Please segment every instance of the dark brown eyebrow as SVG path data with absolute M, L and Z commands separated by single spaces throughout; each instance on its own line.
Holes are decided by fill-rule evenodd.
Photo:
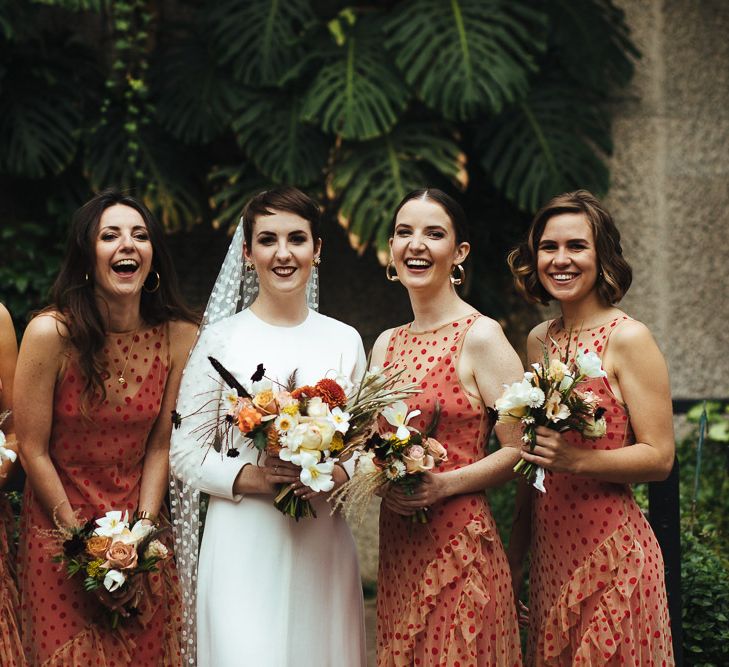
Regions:
M 122 229 L 118 226 L 114 225 L 106 225 L 108 226 L 99 227 L 99 231 L 111 230 L 114 231 L 119 231 Z M 147 227 L 144 225 L 135 225 L 132 229 L 132 231 L 141 230 L 147 231 Z
M 573 243 L 578 242 L 587 244 L 591 243 L 587 239 L 583 238 L 576 238 L 572 239 L 569 239 L 565 242 L 569 243 Z M 546 239 L 542 238 L 539 243 L 540 247 L 544 243 L 555 243 L 557 242 L 553 239 L 546 238 Z

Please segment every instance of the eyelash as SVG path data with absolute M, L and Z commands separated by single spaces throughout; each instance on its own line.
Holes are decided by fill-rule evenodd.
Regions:
M 270 245 L 276 243 L 275 237 L 265 237 L 257 239 L 259 244 L 263 245 Z M 290 242 L 298 245 L 303 244 L 307 242 L 308 238 L 304 236 L 294 236 L 296 237 L 291 237 Z
M 105 234 L 100 237 L 102 241 L 111 241 L 116 239 L 118 235 L 112 234 Z M 136 241 L 149 241 L 149 236 L 145 234 L 138 234 L 133 237 Z

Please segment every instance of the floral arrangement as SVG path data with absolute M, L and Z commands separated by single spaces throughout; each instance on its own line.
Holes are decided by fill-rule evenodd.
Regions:
M 155 537 L 164 530 L 138 521 L 130 525 L 128 512 L 108 511 L 103 517 L 85 522 L 81 527 L 61 528 L 51 531 L 62 541 L 62 551 L 54 556 L 53 560 L 64 564 L 69 578 L 81 576 L 85 590 L 91 592 L 101 588 L 122 597 L 134 577 L 142 573 L 156 571 L 158 563 L 168 558 L 170 554 L 166 546 Z M 116 628 L 120 617 L 118 611 L 112 611 L 110 619 L 112 628 Z M 137 612 L 133 600 L 126 609 L 132 615 Z
M 7 442 L 4 432 L 0 429 L 0 466 L 7 460 L 13 462 L 17 459 L 17 453 L 13 450 L 5 446 Z M 0 427 L 10 415 L 10 411 L 6 411 L 0 414 Z
M 593 392 L 578 390 L 577 385 L 586 378 L 606 377 L 599 356 L 593 352 L 578 351 L 573 360 L 569 361 L 569 347 L 562 358 L 550 359 L 544 344 L 544 364 L 534 363 L 531 371 L 525 372 L 522 381 L 505 386 L 505 390 L 495 405 L 500 423 L 520 423 L 523 427 L 522 439 L 533 450 L 536 444 L 536 426 L 544 426 L 560 432 L 575 430 L 584 437 L 594 439 L 602 437 L 606 433 L 605 410 L 599 406 L 599 399 Z M 544 469 L 521 458 L 513 470 L 520 473 L 540 491 L 544 493 Z
M 382 485 L 388 482 L 402 486 L 408 495 L 413 494 L 421 480 L 423 472 L 431 470 L 447 461 L 447 450 L 432 436 L 439 417 L 439 403 L 437 407 L 433 420 L 424 433 L 407 424 L 411 419 L 421 414 L 420 410 L 409 411 L 406 403 L 402 400 L 382 410 L 382 418 L 397 430 L 373 434 L 359 449 L 353 477 L 333 494 L 334 510 L 341 509 L 349 520 L 360 523 L 373 496 Z M 413 516 L 413 522 L 428 523 L 426 510 L 421 508 Z
M 379 372 L 367 372 L 355 387 L 345 377 L 323 378 L 313 385 L 297 386 L 295 371 L 284 386 L 265 376 L 265 368 L 260 363 L 247 386 L 240 382 L 214 357 L 208 358 L 227 386 L 222 397 L 226 410 L 222 419 L 218 417 L 200 427 L 202 443 L 229 457 L 239 456 L 233 437 L 238 431 L 262 453 L 273 455 L 301 467 L 300 482 L 316 492 L 330 492 L 334 486 L 333 471 L 335 463 L 347 460 L 363 441 L 368 438 L 380 413 L 389 405 L 415 391 L 414 385 L 395 389 L 394 385 L 399 373 L 388 376 Z M 273 504 L 283 513 L 295 519 L 316 517 L 316 513 L 310 502 L 295 495 L 291 485 L 283 485 Z M 184 418 L 173 412 L 173 421 L 177 426 Z

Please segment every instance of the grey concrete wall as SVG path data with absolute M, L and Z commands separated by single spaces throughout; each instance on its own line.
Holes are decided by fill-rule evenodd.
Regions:
M 628 98 L 617 106 L 614 127 L 615 150 L 611 166 L 613 183 L 607 202 L 623 233 L 625 251 L 634 269 L 634 284 L 623 303 L 627 311 L 650 326 L 668 360 L 674 397 L 729 396 L 729 271 L 726 266 L 729 253 L 729 2 L 722 0 L 619 0 L 642 56 Z

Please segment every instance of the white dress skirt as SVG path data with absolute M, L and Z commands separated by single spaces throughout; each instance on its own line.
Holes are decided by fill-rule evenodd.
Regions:
M 364 667 L 366 662 L 361 581 L 354 541 L 346 522 L 339 515 L 330 516 L 330 505 L 320 497 L 313 502 L 318 518 L 295 520 L 278 512 L 271 496 L 233 494 L 232 484 L 244 464 L 256 464 L 258 451 L 236 434 L 239 456 L 231 459 L 203 446 L 195 429 L 214 415 L 209 412 L 185 418 L 172 437 L 171 465 L 174 475 L 210 495 L 198 565 L 197 610 L 197 665 L 203 667 Z M 352 381 L 358 380 L 366 365 L 361 338 L 354 328 L 310 310 L 306 321 L 292 328 L 268 325 L 247 309 L 204 330 L 183 374 L 177 411 L 187 416 L 213 397 L 221 381 L 206 357 L 215 356 L 238 380 L 248 380 L 261 362 L 266 368 L 266 376 L 284 384 L 296 368 L 298 385 L 313 384 L 324 377 L 345 376 Z

